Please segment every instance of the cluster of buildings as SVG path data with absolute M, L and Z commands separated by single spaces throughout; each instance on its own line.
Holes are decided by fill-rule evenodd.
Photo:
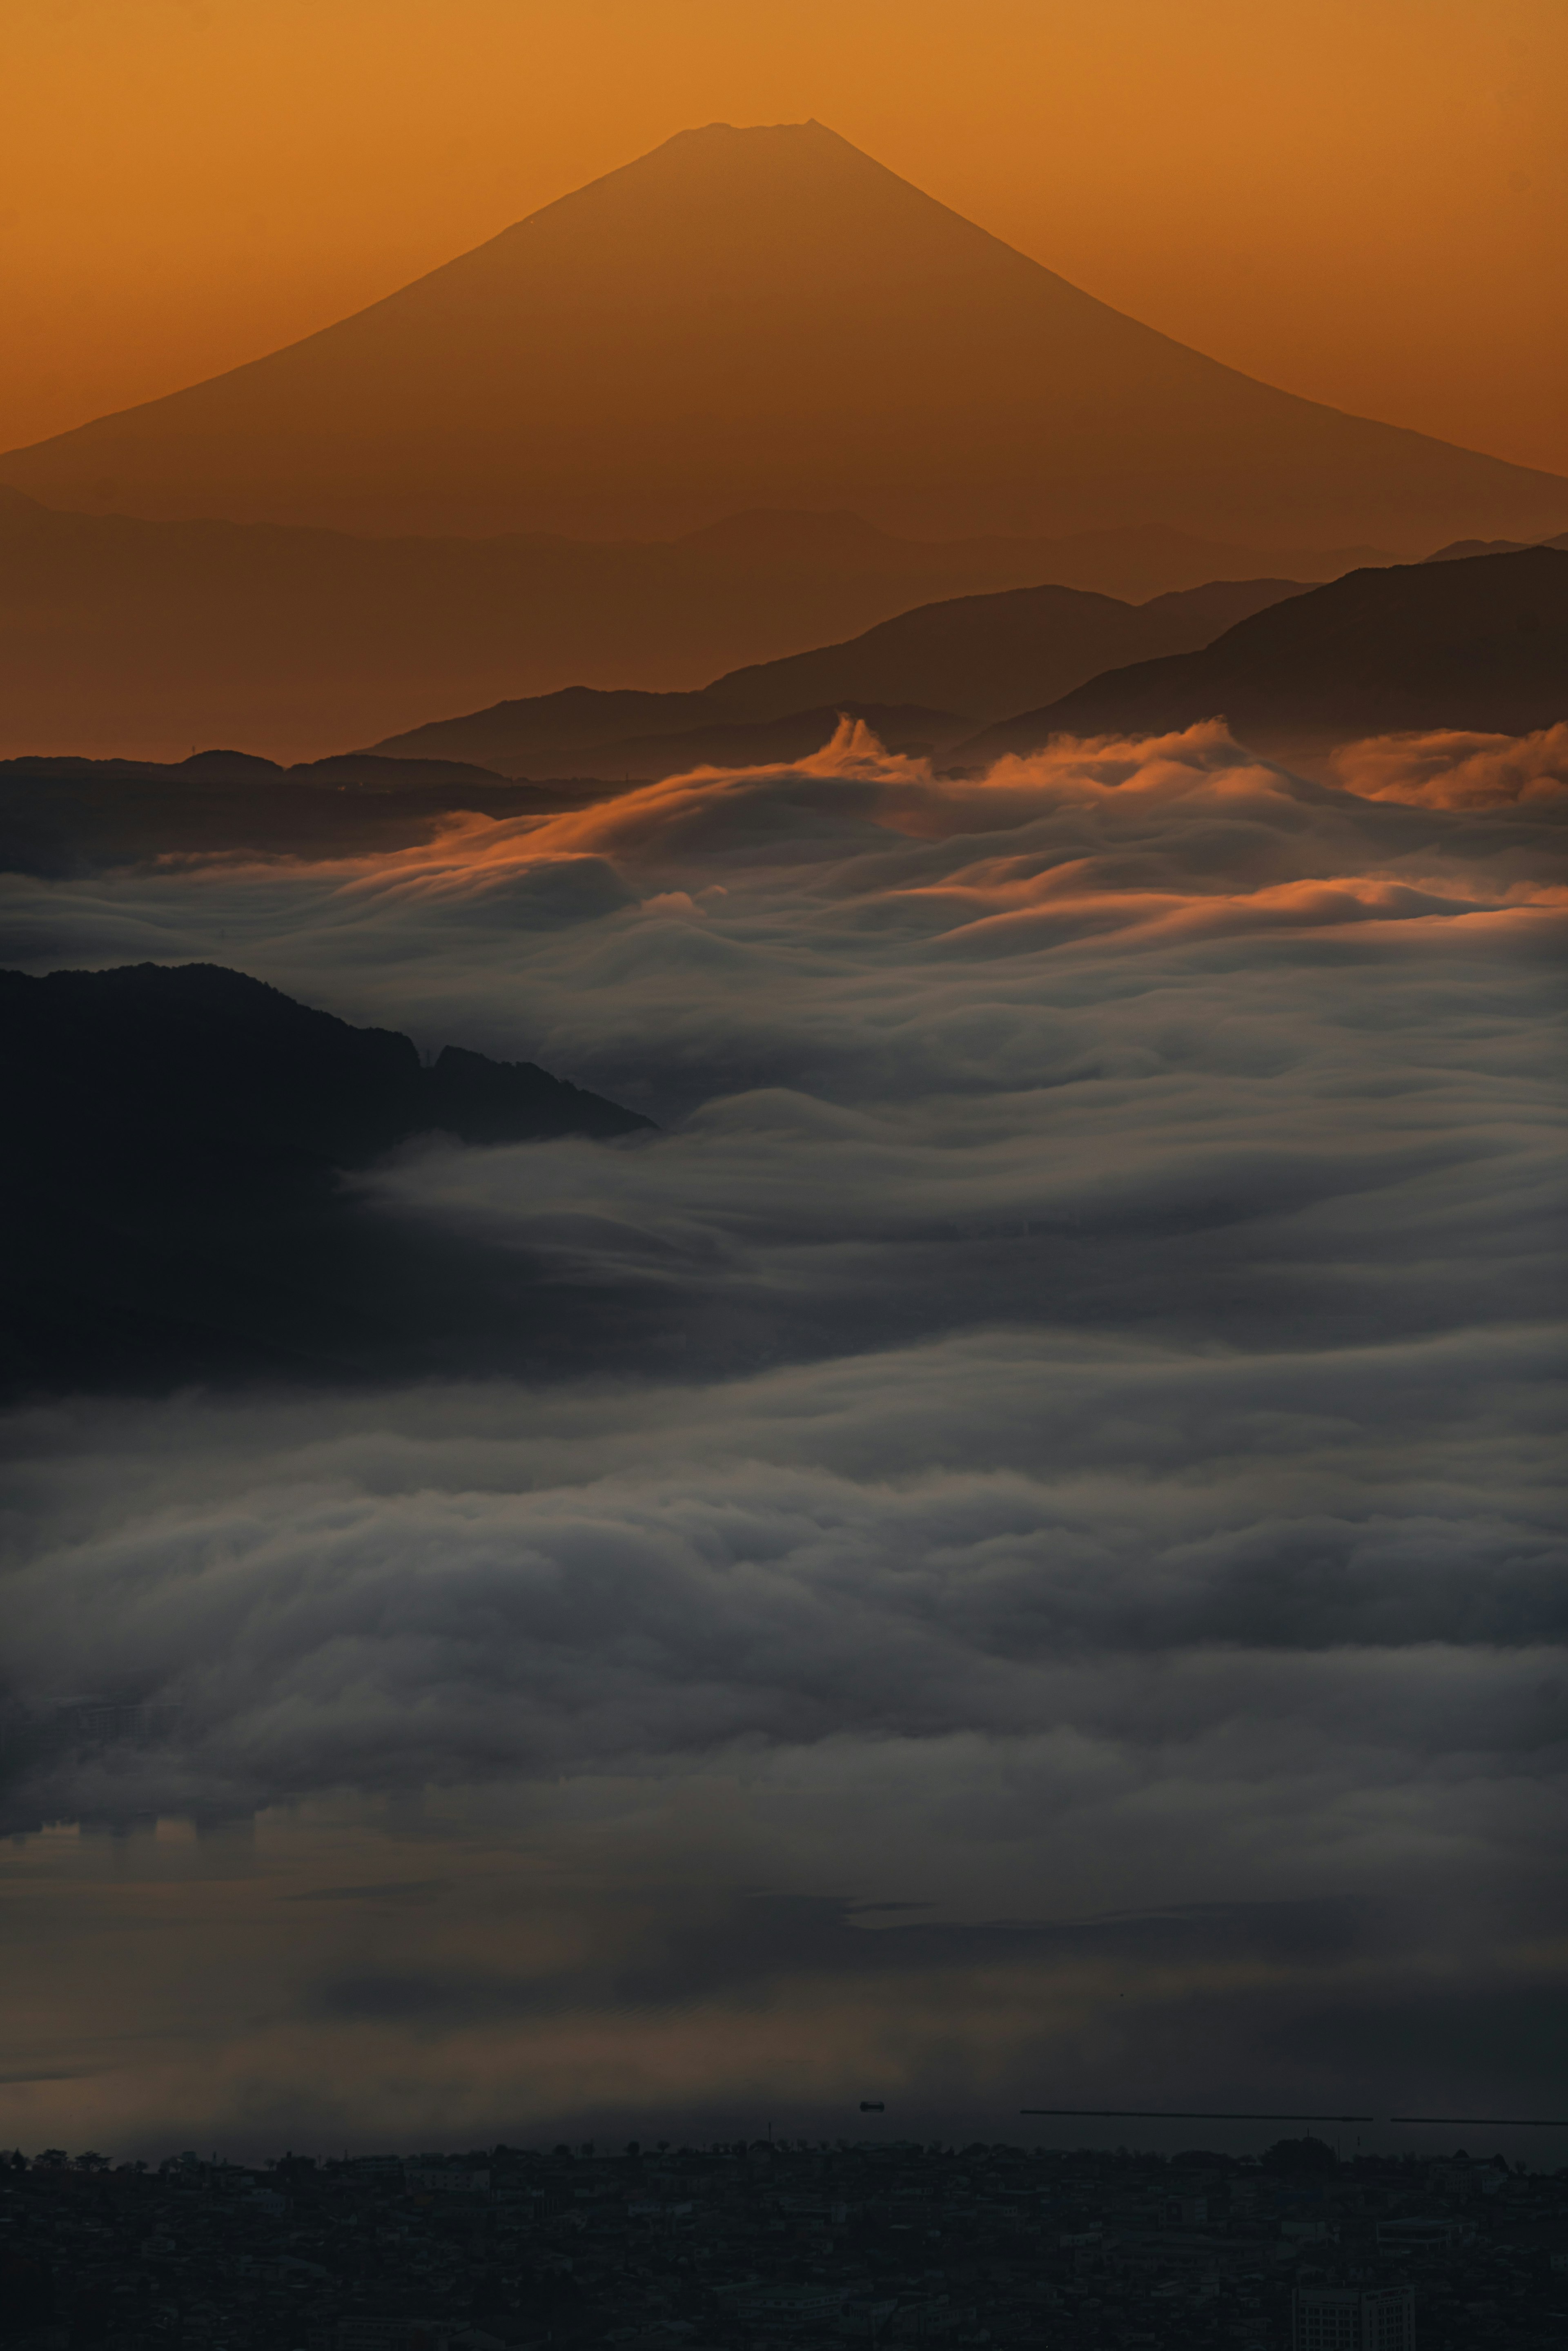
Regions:
M 1310 2142 L 1256 2159 L 1009 2147 L 792 2141 L 702 2147 L 565 2147 L 241 2165 L 184 2154 L 154 2169 L 56 2151 L 0 2159 L 0 2328 L 14 2351 L 1560 2351 L 1568 2335 L 1568 2175 L 1512 2170 L 1500 2159 L 1336 2158 Z

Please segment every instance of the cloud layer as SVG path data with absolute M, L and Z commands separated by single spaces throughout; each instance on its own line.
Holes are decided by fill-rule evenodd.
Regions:
M 899 1831 L 904 1885 L 942 1876 L 916 1825 L 967 1786 L 977 1847 L 1010 1857 L 968 1888 L 971 1915 L 1080 1915 L 1202 1902 L 1417 1899 L 1524 1917 L 1561 1831 L 1568 1674 L 1554 1454 L 1564 899 L 1560 794 L 1476 785 L 1478 770 L 1545 775 L 1540 746 L 1361 746 L 1336 789 L 1261 764 L 1212 726 L 1150 744 L 1062 745 L 960 784 L 850 733 L 804 768 L 699 773 L 542 826 L 460 824 L 430 849 L 361 866 L 182 865 L 13 893 L 36 966 L 211 956 L 345 1014 L 541 1062 L 660 1117 L 652 1141 L 467 1151 L 433 1140 L 362 1181 L 364 1213 L 463 1238 L 592 1306 L 598 1337 L 586 1374 L 561 1384 L 450 1382 L 378 1395 L 70 1403 L 13 1417 L 8 1634 L 22 1812 L 235 1813 L 349 1788 L 378 1798 L 581 1773 L 703 1776 L 777 1764 Z M 169 1734 L 106 1747 L 64 1736 L 58 1701 L 83 1693 L 174 1710 Z M 834 1832 L 820 1831 L 821 1868 L 873 1868 Z
M 1341 747 L 1331 758 L 1334 778 L 1347 789 L 1368 799 L 1450 809 L 1489 809 L 1525 803 L 1549 808 L 1568 795 L 1568 726 L 1567 723 L 1521 737 L 1444 731 L 1379 737 Z
M 848 729 L 805 768 L 697 773 L 540 826 L 462 824 L 436 848 L 353 869 L 208 865 L 30 893 L 101 959 L 133 921 L 204 954 L 242 930 L 236 962 L 335 976 L 337 998 L 424 1027 L 459 1005 L 502 1043 L 674 1111 L 673 1131 L 631 1145 L 417 1146 L 361 1183 L 367 1212 L 473 1240 L 599 1303 L 601 1381 L 564 1447 L 510 1441 L 476 1501 L 440 1452 L 429 1492 L 390 1499 L 327 1452 L 303 1468 L 287 1434 L 235 1520 L 252 1436 L 190 1404 L 148 1424 L 150 1536 L 117 1457 L 100 1525 L 57 1547 L 97 1440 L 70 1433 L 25 1518 L 45 1539 L 21 1636 L 26 1689 L 133 1683 L 138 1700 L 176 1703 L 212 1768 L 248 1801 L 326 1784 L 705 1748 L 728 1738 L 1036 1728 L 1096 1656 L 1552 1638 L 1548 1515 L 1522 1468 L 1553 1296 L 1563 913 L 1552 830 L 1531 816 L 1369 804 L 1255 762 L 1216 726 L 1148 744 L 1070 745 L 954 783 Z M 419 1425 L 457 1435 L 497 1406 L 463 1390 L 413 1406 Z M 664 1429 L 657 1476 L 636 1450 L 644 1424 Z M 188 1499 L 209 1446 L 219 1499 Z M 560 1409 L 537 1396 L 507 1407 L 538 1426 Z

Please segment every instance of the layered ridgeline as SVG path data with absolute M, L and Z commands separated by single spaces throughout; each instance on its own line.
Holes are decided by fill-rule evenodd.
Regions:
M 527 1063 L 507 1063 L 449 1046 L 427 1066 L 403 1034 L 354 1028 L 242 974 L 208 965 L 141 966 L 104 971 L 0 972 L 0 1063 L 10 1115 L 27 1149 L 9 1155 L 0 1183 L 10 1233 L 23 1238 L 5 1273 L 0 1388 L 8 1393 L 99 1385 L 154 1388 L 197 1378 L 359 1374 L 437 1364 L 452 1333 L 483 1362 L 485 1327 L 500 1322 L 512 1349 L 550 1349 L 549 1312 L 528 1295 L 528 1268 L 486 1259 L 483 1280 L 462 1249 L 431 1251 L 362 1207 L 341 1179 L 413 1136 L 437 1131 L 475 1144 L 651 1132 L 650 1121 Z
M 1222 716 L 1239 737 L 1266 751 L 1306 750 L 1362 736 L 1439 728 L 1519 735 L 1568 722 L 1568 549 L 1536 548 L 1355 573 L 1244 619 L 1199 652 L 1151 660 L 1107 672 L 1050 703 L 981 732 L 953 752 L 954 761 L 978 767 L 1004 754 L 1034 750 L 1055 736 L 1158 735 Z
M 863 718 L 891 749 L 930 752 L 968 732 L 965 724 L 1013 712 L 1052 680 L 1062 692 L 1110 664 L 1204 646 L 1239 618 L 1301 591 L 1300 583 L 1284 578 L 1218 580 L 1136 605 L 1055 585 L 950 600 L 914 609 L 844 642 L 734 671 L 686 694 L 572 688 L 544 696 L 514 699 L 467 716 L 427 724 L 373 747 L 383 757 L 470 762 L 503 774 L 650 780 L 697 765 L 758 765 L 805 757 L 831 737 L 840 714 Z
M 832 737 L 841 714 L 862 719 L 891 750 L 937 754 L 983 724 L 1082 682 L 1108 665 L 1204 644 L 1238 618 L 1301 590 L 1289 580 L 1220 581 L 1135 606 L 1092 593 L 1050 587 L 959 599 L 916 609 L 844 643 L 734 672 L 691 694 L 574 687 L 433 723 L 368 751 L 283 766 L 236 751 L 212 751 L 168 764 L 54 756 L 0 761 L 0 868 L 54 876 L 125 863 L 159 852 L 216 852 L 245 849 L 328 856 L 385 851 L 425 838 L 455 809 L 502 819 L 559 809 L 700 765 L 767 765 L 810 756 Z
M 252 755 L 217 748 L 170 764 L 63 756 L 0 760 L 0 872 L 58 878 L 135 864 L 162 853 L 209 856 L 238 852 L 324 858 L 382 854 L 426 841 L 457 810 L 504 820 L 560 805 L 561 798 L 461 763 L 348 755 L 287 768 Z
M 0 486 L 0 755 L 112 754 L 166 761 L 202 743 L 239 743 L 280 761 L 404 729 L 441 711 L 461 711 L 571 684 L 674 689 L 788 649 L 842 638 L 925 601 L 1051 581 L 1136 601 L 1218 579 L 1324 580 L 1385 555 L 1375 547 L 1259 551 L 1153 527 L 1051 539 L 1020 537 L 918 541 L 876 530 L 852 514 L 749 513 L 672 541 L 591 543 L 546 535 L 370 540 L 340 531 L 218 521 L 150 521 L 120 515 L 60 512 Z M 1108 649 L 1086 667 L 1176 647 L 1175 642 Z
M 1271 390 L 1122 316 L 943 206 L 815 122 L 764 128 L 694 130 L 543 210 L 355 317 L 214 380 L 8 455 L 0 479 L 54 506 L 146 517 L 327 524 L 365 533 L 553 531 L 604 537 L 674 535 L 754 507 L 852 509 L 883 528 L 918 534 L 1061 531 L 1151 522 L 1263 546 L 1368 540 L 1403 551 L 1464 536 L 1532 538 L 1568 525 L 1568 482 Z
M 430 840 L 456 810 L 501 820 L 580 807 L 644 781 L 705 766 L 754 768 L 792 763 L 822 749 L 844 716 L 863 720 L 892 751 L 930 754 L 938 767 L 973 768 L 1063 735 L 1155 735 L 1218 716 L 1260 749 L 1302 755 L 1362 736 L 1444 727 L 1516 735 L 1568 721 L 1568 551 L 1544 548 L 1357 572 L 1316 590 L 1284 581 L 1224 582 L 1135 608 L 1061 590 L 1037 590 L 924 607 L 842 644 L 735 673 L 692 695 L 572 689 L 432 724 L 377 748 L 285 768 L 235 752 L 211 752 L 167 766 L 60 758 L 0 761 L 0 868 L 52 877 L 133 863 L 157 853 L 249 851 L 324 857 L 364 855 Z M 1127 655 L 1160 643 L 1204 648 L 1129 661 Z M 907 699 L 925 691 L 946 706 Z

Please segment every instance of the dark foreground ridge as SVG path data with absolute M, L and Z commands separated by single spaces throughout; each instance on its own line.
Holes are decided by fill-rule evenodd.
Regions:
M 340 1180 L 416 1134 L 443 1131 L 467 1144 L 518 1143 L 574 1134 L 602 1140 L 652 1130 L 650 1121 L 525 1062 L 503 1062 L 449 1046 L 426 1068 L 405 1035 L 352 1027 L 244 975 L 210 965 L 146 965 L 102 972 L 0 973 L 0 1061 L 13 1131 L 26 1144 L 8 1155 L 1 1191 L 15 1247 L 4 1285 L 5 1334 L 0 1373 L 8 1392 L 92 1386 L 157 1388 L 193 1379 L 365 1373 L 441 1362 L 444 1337 L 470 1328 L 478 1300 L 517 1345 L 532 1322 L 518 1276 L 476 1282 L 472 1255 L 425 1248 L 361 1204 Z
M 1374 2346 L 1380 2351 L 1557 2344 L 1568 2287 L 1553 2267 L 1564 2180 L 1511 2169 L 1502 2158 L 1337 2158 L 1324 2142 L 1281 2140 L 1256 2159 L 1196 2150 L 1178 2155 L 802 2140 L 600 2153 L 590 2143 L 548 2155 L 501 2146 L 462 2154 L 316 2161 L 292 2156 L 255 2167 L 180 2156 L 157 2169 L 52 2150 L 0 2171 L 11 2253 L 6 2298 L 16 2351 L 139 2351 L 193 2341 L 256 2351 L 500 2351 L 511 2346 L 612 2346 L 612 2351 L 755 2351 L 755 2346 L 1052 2346 L 1052 2351 L 1112 2351 L 1112 2346 Z
M 1268 750 L 1389 732 L 1438 729 L 1522 734 L 1568 720 L 1568 551 L 1542 546 L 1505 553 L 1356 571 L 1240 621 L 1201 651 L 1111 670 L 1047 705 L 988 729 L 954 751 L 955 760 L 974 765 L 1042 746 L 1053 735 L 1159 735 L 1223 715 L 1239 738 Z

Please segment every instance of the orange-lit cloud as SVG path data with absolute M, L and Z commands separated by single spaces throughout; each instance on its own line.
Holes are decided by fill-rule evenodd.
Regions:
M 1332 755 L 1331 767 L 1336 780 L 1347 789 L 1367 799 L 1452 809 L 1560 801 L 1568 796 L 1568 723 L 1521 737 L 1448 731 L 1381 737 L 1339 747 Z
M 701 770 L 543 824 L 462 819 L 437 841 L 386 859 L 181 862 L 6 883 L 10 951 L 41 966 L 220 958 L 349 1015 L 542 1062 L 653 1114 L 660 1132 L 473 1148 L 428 1135 L 353 1181 L 353 1213 L 447 1245 L 434 1312 L 481 1289 L 528 1341 L 580 1330 L 580 1375 L 476 1374 L 443 1336 L 439 1374 L 323 1390 L 52 1405 L 17 1416 L 25 1506 L 0 1597 L 26 1820 L 263 1816 L 254 1841 L 120 1839 L 30 1837 L 4 1858 L 26 2064 L 69 2080 L 4 2084 L 6 2136 L 123 2147 L 132 2133 L 292 2142 L 541 2135 L 546 2115 L 617 2116 L 624 2137 L 683 2106 L 718 2133 L 883 2092 L 946 2132 L 1028 2076 L 1082 2083 L 1085 2105 L 1169 2078 L 1366 2081 L 1393 2007 L 1443 1981 L 1436 2066 L 1452 2018 L 1518 2021 L 1498 2068 L 1536 2078 L 1540 2026 L 1513 1995 L 1560 1980 L 1561 1922 L 1543 1908 L 1563 1835 L 1554 1299 L 1562 897 L 1552 800 L 1446 806 L 1427 787 L 1477 759 L 1542 767 L 1540 745 L 1364 746 L 1367 776 L 1420 771 L 1424 798 L 1373 800 L 1260 761 L 1215 723 L 1143 742 L 1068 741 L 956 783 L 852 728 L 800 766 Z M 84 1734 L 60 1695 L 124 1689 L 145 1729 Z
M 819 829 L 837 894 L 920 923 L 946 953 L 1011 954 L 1103 941 L 1119 950 L 1189 939 L 1430 918 L 1451 922 L 1561 908 L 1565 894 L 1549 862 L 1524 879 L 1513 864 L 1490 872 L 1486 860 L 1428 865 L 1414 838 L 1405 870 L 1378 870 L 1354 822 L 1354 801 L 1374 799 L 1444 810 L 1561 800 L 1568 789 L 1568 726 L 1521 737 L 1448 732 L 1364 739 L 1338 748 L 1331 763 L 1348 808 L 1316 807 L 1316 823 L 1260 858 L 1260 831 L 1300 820 L 1298 779 L 1237 744 L 1218 719 L 1156 738 L 1056 739 L 1036 753 L 1003 758 L 980 775 L 941 775 L 924 758 L 887 753 L 863 721 L 845 719 L 821 752 L 789 765 L 696 768 L 559 816 L 499 820 L 457 812 L 429 841 L 397 852 L 317 862 L 234 858 L 162 861 L 172 875 L 300 884 L 349 920 L 435 918 L 470 905 L 483 920 L 538 919 L 547 908 L 702 923 L 726 914 L 732 887 L 763 893 L 778 885 L 777 844 L 782 833 Z M 1234 862 L 1182 873 L 1184 824 L 1235 822 Z M 878 830 L 933 847 L 936 862 L 889 873 L 871 847 Z M 988 838 L 1003 844 L 995 855 L 975 852 Z M 1082 841 L 1093 854 L 1062 854 Z

